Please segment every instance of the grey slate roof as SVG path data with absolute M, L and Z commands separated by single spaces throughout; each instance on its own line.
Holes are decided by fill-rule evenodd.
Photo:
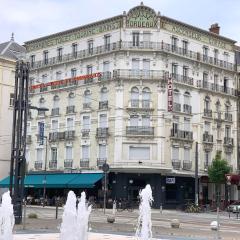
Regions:
M 0 43 L 0 56 L 16 60 L 20 58 L 20 57 L 25 55 L 26 51 L 26 49 L 22 46 L 15 42 L 13 38 L 10 41 L 2 43 Z

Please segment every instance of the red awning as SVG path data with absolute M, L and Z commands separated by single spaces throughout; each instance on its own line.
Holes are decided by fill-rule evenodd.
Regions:
M 227 182 L 230 182 L 232 184 L 237 184 L 238 185 L 240 181 L 240 175 L 236 174 L 226 174 L 226 178 Z

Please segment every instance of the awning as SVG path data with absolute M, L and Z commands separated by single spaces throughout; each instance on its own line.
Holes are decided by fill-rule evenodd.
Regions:
M 227 182 L 227 183 L 234 184 L 238 185 L 240 181 L 240 175 L 236 174 L 227 174 L 225 175 Z
M 43 188 L 45 184 L 46 188 L 92 188 L 94 187 L 96 182 L 100 180 L 103 176 L 103 174 L 101 173 L 64 173 L 57 173 L 55 174 L 46 174 L 46 183 L 45 180 L 45 174 L 32 174 L 26 175 L 24 182 L 26 184 L 24 184 L 26 188 Z M 0 181 L 0 188 L 7 188 L 9 187 L 10 177 L 6 177 L 6 178 Z

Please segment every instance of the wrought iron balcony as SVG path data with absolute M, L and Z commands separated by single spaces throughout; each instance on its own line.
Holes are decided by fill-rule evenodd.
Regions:
M 61 109 L 57 108 L 53 108 L 51 111 L 51 116 L 58 116 L 59 114 L 59 110 Z
M 120 79 L 141 79 L 158 80 L 166 80 L 166 75 L 165 71 L 149 70 L 150 71 L 138 70 L 122 69 L 118 69 L 113 71 L 113 78 Z
M 71 140 L 75 139 L 75 130 L 69 130 L 65 131 L 65 140 Z
M 37 170 L 41 170 L 43 166 L 43 162 L 41 161 L 35 161 L 34 164 L 34 168 Z
M 133 108 L 139 108 L 140 106 L 140 101 L 137 99 L 133 99 L 131 100 L 130 101 L 130 106 L 128 107 Z
M 192 114 L 192 106 L 188 105 L 189 104 L 184 104 L 183 107 L 183 112 L 188 114 Z
M 224 145 L 233 146 L 234 144 L 234 139 L 229 137 L 224 137 Z
M 91 108 L 91 103 L 89 102 L 87 103 L 83 103 L 83 109 L 86 109 Z
M 192 161 L 187 160 L 183 160 L 183 164 L 182 168 L 185 170 L 191 170 L 192 168 Z
M 64 168 L 72 168 L 73 166 L 73 159 L 65 159 L 64 162 Z
M 149 100 L 142 100 L 142 108 L 148 109 L 152 107 L 151 106 L 152 102 Z
M 180 130 L 172 129 L 171 130 L 171 137 L 176 139 L 187 140 L 192 141 L 193 139 L 193 132 Z
M 172 159 L 172 163 L 173 169 L 179 170 L 181 167 L 181 161 L 177 159 Z
M 102 72 L 100 77 L 97 79 L 102 82 L 102 81 L 106 81 L 111 80 L 112 76 L 112 73 L 109 71 L 105 71 L 107 72 Z
M 225 113 L 225 120 L 227 121 L 231 121 L 232 123 L 232 114 L 228 113 Z
M 83 129 L 81 130 L 82 136 L 83 137 L 89 137 L 90 135 L 90 129 Z
M 72 106 L 67 106 L 66 109 L 66 114 L 76 113 L 75 112 L 75 105 L 70 105 Z
M 54 142 L 60 140 L 64 140 L 65 138 L 65 132 L 53 132 L 49 133 L 49 142 Z
M 193 86 L 194 85 L 194 81 L 193 78 L 186 76 L 178 74 L 176 74 L 172 73 L 171 76 L 175 83 L 176 82 L 181 83 Z
M 83 168 L 89 168 L 89 158 L 84 158 L 80 159 L 80 167 Z
M 109 128 L 97 128 L 96 137 L 99 138 L 107 138 L 109 136 L 108 129 Z
M 154 134 L 154 127 L 146 126 L 127 126 L 126 129 L 126 133 L 127 135 L 142 136 L 153 136 Z
M 57 169 L 57 160 L 53 160 L 49 161 L 49 168 L 52 169 Z
M 177 112 L 181 112 L 181 104 L 179 103 L 175 103 L 174 101 L 173 106 L 173 111 Z
M 100 101 L 99 104 L 99 109 L 108 109 L 108 101 Z
M 211 135 L 207 132 L 206 131 L 203 135 L 203 142 L 206 143 L 213 143 L 213 135 Z
M 204 109 L 204 117 L 212 118 L 212 110 L 208 109 Z
M 107 158 L 97 158 L 97 166 L 100 167 L 105 163 L 107 162 Z
M 31 144 L 32 142 L 32 136 L 31 135 L 27 135 L 26 138 L 26 144 Z

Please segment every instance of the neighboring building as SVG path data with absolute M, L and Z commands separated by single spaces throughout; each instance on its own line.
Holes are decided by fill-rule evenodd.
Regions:
M 215 198 L 214 188 L 208 181 L 206 170 L 218 150 L 225 157 L 235 172 L 238 168 L 237 161 L 237 78 L 235 66 L 234 41 L 219 35 L 219 25 L 213 24 L 209 32 L 161 15 L 148 7 L 141 5 L 131 9 L 128 13 L 69 30 L 26 42 L 27 55 L 31 66 L 31 93 L 30 98 L 32 105 L 51 109 L 46 113 L 32 111 L 29 123 L 27 158 L 30 159 L 28 167 L 30 172 L 44 171 L 45 146 L 39 145 L 35 136 L 38 132 L 38 122 L 45 122 L 46 134 L 49 138 L 49 149 L 47 149 L 47 171 L 78 172 L 97 172 L 106 161 L 110 166 L 109 186 L 112 198 L 127 198 L 136 199 L 139 191 L 148 183 L 152 185 L 155 208 L 163 204 L 168 207 L 174 207 L 194 198 L 195 143 L 199 142 L 199 174 L 200 178 L 199 197 L 204 204 Z M 231 200 L 239 199 L 237 186 L 232 184 Z M 92 74 L 101 73 L 82 80 L 79 76 Z
M 11 40 L 4 43 L 0 43 L 0 179 L 1 179 L 9 175 L 10 167 L 11 150 L 12 130 L 13 106 L 14 96 L 15 74 L 15 68 L 16 60 L 21 57 L 25 54 L 25 48 L 21 46 L 15 42 L 12 35 Z

